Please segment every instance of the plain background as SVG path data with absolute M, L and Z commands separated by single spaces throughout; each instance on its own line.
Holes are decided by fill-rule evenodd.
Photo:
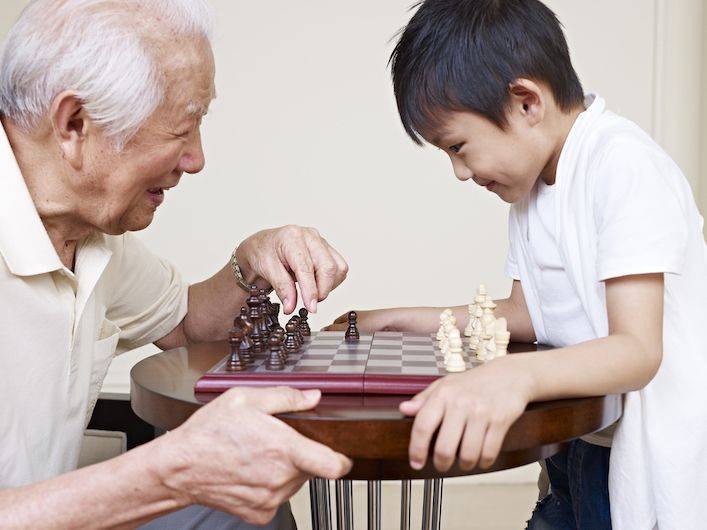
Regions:
M 502 275 L 507 245 L 507 204 L 471 182 L 456 182 L 446 155 L 431 147 L 416 147 L 405 135 L 398 121 L 386 64 L 396 31 L 409 19 L 411 0 L 361 0 L 350 2 L 323 0 L 260 2 L 212 0 L 218 17 L 215 44 L 218 96 L 204 122 L 205 170 L 197 176 L 185 175 L 177 189 L 170 190 L 152 225 L 140 235 L 155 252 L 173 261 L 190 283 L 206 278 L 225 264 L 234 246 L 256 230 L 292 223 L 316 227 L 348 259 L 351 269 L 348 280 L 323 303 L 311 322 L 316 329 L 349 309 L 402 305 L 445 306 L 470 302 L 477 283 L 485 283 L 494 297 L 506 296 L 511 282 Z M 548 2 L 564 24 L 575 64 L 586 91 L 595 91 L 605 97 L 610 108 L 634 120 L 660 141 L 679 163 L 697 194 L 707 194 L 700 157 L 701 142 L 707 142 L 702 125 L 703 1 L 597 0 L 590 4 L 555 0 Z M 5 32 L 27 1 L 4 0 L 0 6 L 0 18 Z
M 403 305 L 445 306 L 469 303 L 477 284 L 484 282 L 493 297 L 506 297 L 511 283 L 502 273 L 507 249 L 507 204 L 471 182 L 456 182 L 446 155 L 430 147 L 418 148 L 405 136 L 396 113 L 387 64 L 396 31 L 406 23 L 413 0 L 323 0 L 255 2 L 240 0 L 211 0 L 217 14 L 215 48 L 218 96 L 204 122 L 203 135 L 207 165 L 199 176 L 185 175 L 178 188 L 170 190 L 152 225 L 140 235 L 154 251 L 175 263 L 189 282 L 201 281 L 223 266 L 237 243 L 257 230 L 291 223 L 314 226 L 348 259 L 351 269 L 348 280 L 325 301 L 311 321 L 314 330 L 348 310 Z M 703 102 L 707 66 L 706 11 L 704 0 L 595 0 L 591 2 L 548 0 L 564 25 L 575 66 L 586 90 L 605 96 L 609 107 L 642 125 L 676 159 L 692 185 L 704 214 L 707 203 L 707 146 L 707 106 Z M 155 349 L 148 347 L 116 359 L 105 381 L 104 393 L 127 394 L 129 366 Z M 0 36 L 4 36 L 27 1 L 3 0 L 0 4 Z M 485 477 L 484 481 L 531 481 L 537 473 L 533 466 Z M 521 501 L 511 502 L 508 489 L 496 500 L 508 509 L 519 507 L 518 522 L 530 512 Z M 447 481 L 446 495 L 454 495 L 454 486 L 468 481 Z M 469 526 L 464 512 L 460 512 L 460 528 Z M 453 514 L 447 514 L 444 525 L 451 529 Z M 486 497 L 480 497 L 481 506 L 492 507 Z M 468 506 L 467 499 L 449 506 Z M 523 498 L 532 503 L 532 491 Z

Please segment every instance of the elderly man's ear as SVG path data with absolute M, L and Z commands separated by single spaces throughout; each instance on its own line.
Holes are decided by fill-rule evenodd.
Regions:
M 82 169 L 87 134 L 92 124 L 81 101 L 73 91 L 64 91 L 55 98 L 51 107 L 50 116 L 54 136 L 62 153 L 62 157 L 76 170 Z

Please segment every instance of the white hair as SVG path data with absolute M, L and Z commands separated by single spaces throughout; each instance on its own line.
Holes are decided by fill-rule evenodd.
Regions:
M 48 111 L 54 98 L 64 90 L 74 90 L 91 119 L 120 147 L 131 138 L 163 101 L 164 93 L 163 72 L 154 55 L 154 41 L 149 37 L 160 29 L 172 34 L 211 37 L 213 14 L 206 0 L 34 0 L 24 10 L 7 37 L 0 67 L 0 112 L 26 130 L 31 130 Z

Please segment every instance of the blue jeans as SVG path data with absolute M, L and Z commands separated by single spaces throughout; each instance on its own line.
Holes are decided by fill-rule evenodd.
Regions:
M 545 461 L 550 482 L 550 493 L 538 503 L 528 523 L 527 530 L 611 530 L 610 507 L 608 489 L 608 478 L 610 449 L 588 443 L 578 439 L 571 442 L 568 448 Z

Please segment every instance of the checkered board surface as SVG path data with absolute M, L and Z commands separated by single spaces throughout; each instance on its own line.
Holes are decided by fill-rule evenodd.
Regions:
M 265 368 L 268 353 L 256 354 L 255 362 L 244 371 L 236 372 L 225 371 L 228 355 L 205 374 L 196 384 L 195 392 L 222 392 L 233 386 L 273 386 L 284 385 L 302 389 L 319 388 L 325 393 L 340 394 L 344 393 L 393 394 L 411 395 L 419 392 L 435 380 L 446 375 L 442 354 L 433 336 L 396 332 L 377 332 L 373 334 L 362 333 L 358 342 L 346 343 L 343 332 L 316 332 L 306 339 L 301 353 L 289 354 L 284 370 L 270 371 Z M 464 356 L 468 370 L 480 362 L 468 358 L 468 339 L 464 339 Z

